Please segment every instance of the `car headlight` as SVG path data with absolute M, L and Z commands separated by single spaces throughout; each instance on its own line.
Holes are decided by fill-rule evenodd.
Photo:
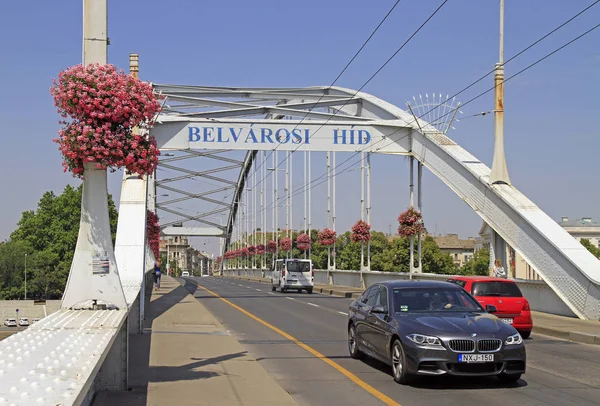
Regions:
M 435 349 L 443 349 L 443 347 L 440 339 L 436 337 L 419 334 L 414 333 L 406 336 L 409 340 L 421 346 L 430 348 Z
M 522 343 L 524 341 L 523 340 L 519 333 L 516 333 L 516 334 L 509 336 L 505 341 L 505 345 L 517 345 Z

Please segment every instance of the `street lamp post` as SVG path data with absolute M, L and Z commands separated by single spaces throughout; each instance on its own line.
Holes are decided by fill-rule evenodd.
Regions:
M 25 275 L 24 284 L 24 288 L 25 300 L 27 300 L 27 255 L 29 254 L 25 254 L 25 266 L 24 277 Z

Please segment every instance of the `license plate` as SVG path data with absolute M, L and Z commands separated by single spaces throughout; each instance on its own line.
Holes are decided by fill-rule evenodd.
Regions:
M 502 318 L 501 320 L 505 323 L 511 325 L 513 324 L 513 318 Z
M 458 357 L 458 362 L 472 363 L 493 362 L 494 360 L 494 354 L 459 354 Z

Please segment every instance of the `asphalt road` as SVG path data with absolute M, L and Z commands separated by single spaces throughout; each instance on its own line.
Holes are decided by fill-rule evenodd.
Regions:
M 240 342 L 300 405 L 327 406 L 342 404 L 382 405 L 377 393 L 387 396 L 403 406 L 444 405 L 448 404 L 501 406 L 512 405 L 526 406 L 533 405 L 600 405 L 600 347 L 555 339 L 546 336 L 534 335 L 526 341 L 528 359 L 527 372 L 516 384 L 501 383 L 496 378 L 462 379 L 449 377 L 421 378 L 409 386 L 398 385 L 393 380 L 390 368 L 374 360 L 354 360 L 349 357 L 347 346 L 347 311 L 350 299 L 316 294 L 271 292 L 270 285 L 254 282 L 223 278 L 205 277 L 201 278 L 187 278 L 186 287 Z M 354 382 L 337 369 L 293 341 L 245 314 L 224 301 L 197 287 L 196 283 L 203 286 L 315 350 L 357 377 L 360 381 Z M 375 389 L 375 394 L 369 393 L 359 382 L 365 382 Z

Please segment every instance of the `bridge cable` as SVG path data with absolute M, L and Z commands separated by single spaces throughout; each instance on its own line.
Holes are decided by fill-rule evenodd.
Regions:
M 568 46 L 595 30 L 600 27 L 600 24 L 593 27 L 571 40 L 542 57 L 521 70 L 505 79 L 504 82 L 505 83 L 528 70 Z M 341 163 L 335 166 L 336 169 L 341 166 L 365 150 L 383 141 L 385 139 L 381 139 L 373 144 L 363 148 L 352 155 Z M 464 106 L 474 101 L 495 89 L 496 85 L 477 95 L 460 106 Z M 311 180 L 311 187 L 319 185 L 327 181 L 327 178 L 312 186 L 312 182 L 316 181 L 327 175 L 325 173 Z M 336 172 L 335 176 L 345 173 L 351 170 L 351 166 L 339 172 Z M 407 135 L 395 141 L 392 141 L 380 148 L 381 149 L 409 136 Z M 292 196 L 292 197 L 302 193 L 307 188 L 304 185 L 303 189 L 297 190 Z M 402 127 L 390 134 L 390 136 L 403 129 Z M 593 5 L 600 2 L 600 0 L 597 0 Z M 274 204 L 270 204 L 267 208 L 268 209 Z M 439 118 L 452 113 L 450 112 Z M 433 110 L 441 105 L 441 104 L 432 109 Z M 359 163 L 357 161 L 350 165 Z M 514 57 L 510 59 L 511 61 Z
M 350 98 L 354 98 L 368 83 L 384 69 L 387 65 L 421 30 L 449 0 L 444 0 L 438 7 L 409 37 L 387 60 L 383 65 L 379 67 L 376 71 Z M 309 140 L 311 138 L 337 114 L 337 111 L 341 110 L 348 102 L 347 100 L 341 107 L 318 128 L 313 134 L 309 136 Z M 273 152 L 277 150 L 281 144 L 278 144 L 269 154 L 267 159 L 271 156 Z M 302 119 L 294 128 L 292 131 L 298 127 L 308 115 L 308 113 Z M 273 170 L 276 170 L 280 167 L 284 160 L 277 164 Z M 296 152 L 300 148 L 301 144 L 299 144 L 291 153 Z M 263 177 L 259 183 L 265 180 L 268 175 Z M 324 97 L 326 92 L 319 98 L 319 101 Z M 333 85 L 333 83 L 327 88 L 330 89 Z M 258 169 L 261 167 L 262 163 L 256 168 Z M 398 0 L 392 9 L 398 4 Z M 385 20 L 391 11 L 388 14 L 384 19 Z M 337 80 L 341 74 L 335 79 Z M 377 29 L 380 27 L 378 25 Z M 311 109 L 309 112 L 313 110 Z
M 304 117 L 302 117 L 301 121 L 296 125 L 292 131 L 296 129 L 308 116 L 323 98 L 335 84 L 358 56 L 367 44 L 387 19 L 399 3 L 401 0 L 397 0 L 377 26 L 372 32 L 359 49 L 333 81 L 327 88 L 311 108 L 309 109 Z M 277 145 L 274 150 L 270 151 L 268 155 L 264 160 L 268 160 L 277 149 L 278 149 L 279 145 Z M 262 163 L 255 169 L 257 170 L 262 167 L 263 163 Z M 267 178 L 265 176 L 259 183 L 259 184 Z M 278 164 L 275 169 L 278 168 L 280 164 Z

